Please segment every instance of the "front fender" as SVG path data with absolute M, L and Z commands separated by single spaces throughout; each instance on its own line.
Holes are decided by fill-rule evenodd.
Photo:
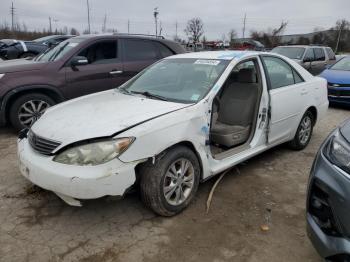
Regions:
M 124 162 L 132 162 L 153 157 L 159 154 L 165 150 L 173 146 L 182 142 L 190 142 L 193 146 L 202 163 L 203 169 L 203 177 L 208 176 L 204 172 L 209 172 L 208 163 L 208 158 L 210 153 L 210 149 L 206 142 L 209 141 L 209 124 L 207 111 L 208 109 L 208 103 L 199 104 L 182 109 L 144 123 L 126 131 L 118 135 L 118 137 L 127 137 L 131 136 L 136 138 L 135 142 L 118 158 Z

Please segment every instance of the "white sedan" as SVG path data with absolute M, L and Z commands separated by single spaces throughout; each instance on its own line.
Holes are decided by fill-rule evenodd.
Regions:
M 143 71 L 119 88 L 74 99 L 51 108 L 28 130 L 21 132 L 18 142 L 18 152 L 21 174 L 40 187 L 54 192 L 68 204 L 79 206 L 82 199 L 93 199 L 108 195 L 122 196 L 133 186 L 138 183 L 145 204 L 160 215 L 169 216 L 179 213 L 192 201 L 197 190 L 199 183 L 245 160 L 279 144 L 288 142 L 292 149 L 301 150 L 309 144 L 315 122 L 324 115 L 328 107 L 327 84 L 324 79 L 314 77 L 293 61 L 276 54 L 244 51 L 219 51 L 181 54 L 164 59 Z

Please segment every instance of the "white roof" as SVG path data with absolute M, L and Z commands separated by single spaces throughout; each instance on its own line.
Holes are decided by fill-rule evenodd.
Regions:
M 249 51 L 205 51 L 203 52 L 199 52 L 185 53 L 172 56 L 171 56 L 167 58 L 187 58 L 206 59 L 220 59 L 227 60 L 240 59 L 244 57 L 261 54 L 265 52 Z

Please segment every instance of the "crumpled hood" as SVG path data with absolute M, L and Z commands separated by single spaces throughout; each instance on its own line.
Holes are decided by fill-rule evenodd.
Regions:
M 343 135 L 346 140 L 350 143 L 350 118 L 340 129 L 341 134 Z
M 75 142 L 92 138 L 111 136 L 117 132 L 121 131 L 142 122 L 169 112 L 186 107 L 189 104 L 176 103 L 123 94 L 112 89 L 107 91 L 98 93 L 65 102 L 49 109 L 32 127 L 34 133 L 44 138 L 62 142 L 62 146 Z
M 13 60 L 7 60 L 1 61 L 0 66 L 0 73 L 7 73 L 20 72 L 32 70 L 38 70 L 43 68 L 47 63 L 48 62 L 40 62 L 32 60 L 22 59 L 15 59 Z
M 329 70 L 329 69 L 323 71 L 320 76 L 325 78 L 329 83 L 342 84 L 349 84 L 350 87 L 350 71 L 336 70 Z

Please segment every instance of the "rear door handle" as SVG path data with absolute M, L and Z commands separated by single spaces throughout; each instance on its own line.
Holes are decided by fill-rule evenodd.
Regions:
M 124 72 L 120 70 L 113 70 L 108 73 L 112 75 L 118 74 L 122 74 Z

